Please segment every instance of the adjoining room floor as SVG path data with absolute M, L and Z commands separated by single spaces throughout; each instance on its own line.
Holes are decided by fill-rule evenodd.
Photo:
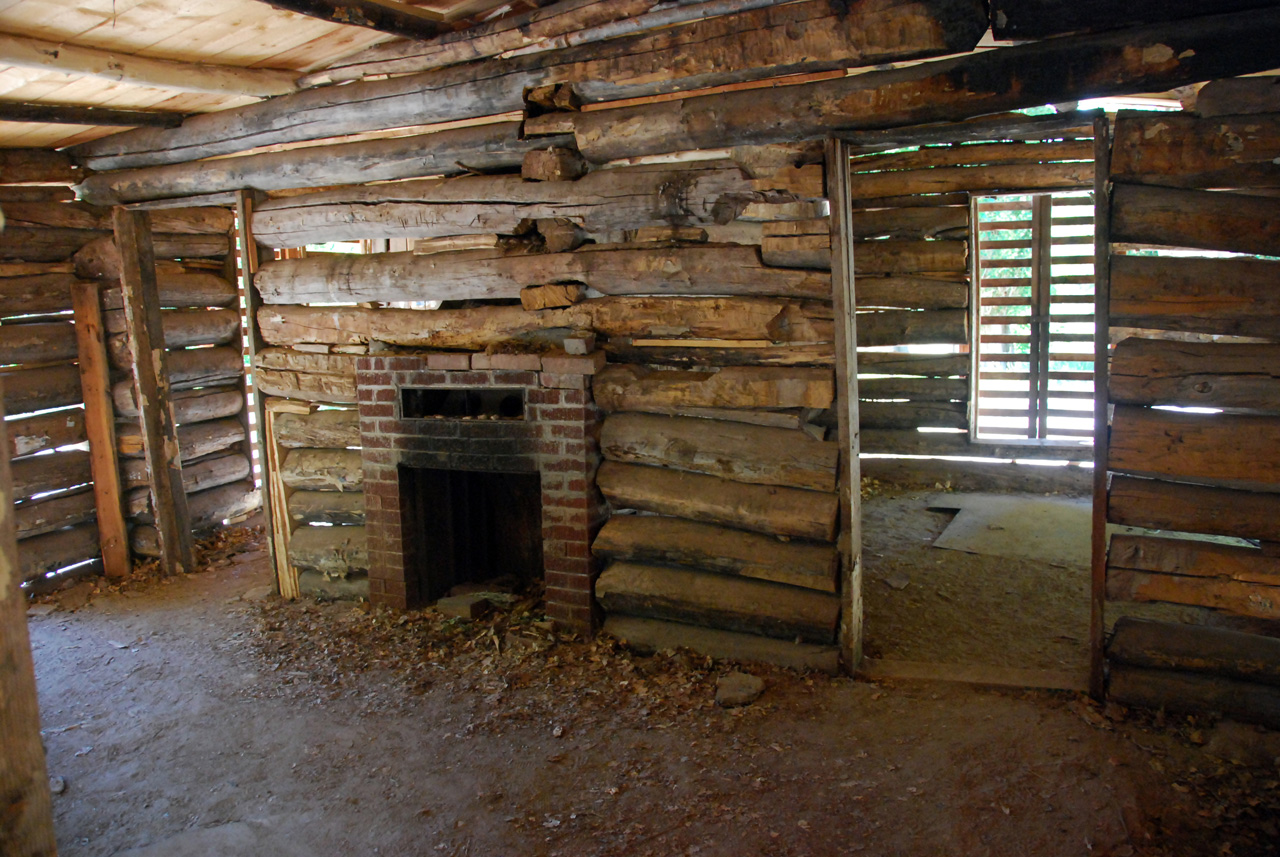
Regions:
M 970 494 L 883 488 L 863 498 L 864 587 L 866 655 L 879 659 L 948 664 L 980 665 L 1045 670 L 1076 670 L 1087 668 L 1089 624 L 1088 507 L 1085 501 L 1082 523 L 1079 500 L 1039 496 Z M 1013 496 L 1043 505 L 1050 514 L 1020 516 L 1021 538 L 1030 548 L 1023 557 L 945 549 L 934 546 L 962 507 L 983 511 L 985 505 L 1005 514 L 1004 506 Z M 997 551 L 1014 545 L 993 540 L 985 548 Z M 1064 520 L 1054 520 L 1051 503 L 1059 504 Z M 1076 531 L 1084 525 L 1083 544 Z M 982 533 L 970 532 L 974 542 Z
M 990 690 L 943 683 L 875 683 L 747 666 L 767 683 L 763 696 L 746 707 L 723 709 L 715 705 L 716 679 L 737 668 L 674 652 L 641 657 L 604 638 L 589 642 L 551 635 L 522 645 L 495 619 L 462 626 L 430 614 L 386 614 L 345 603 L 279 602 L 265 593 L 270 581 L 263 552 L 251 549 L 208 571 L 118 592 L 81 590 L 62 599 L 66 607 L 30 619 L 50 773 L 63 787 L 53 800 L 62 857 L 202 857 L 379 854 L 515 855 L 995 855 L 1267 854 L 1266 819 L 1280 813 L 1280 791 L 1265 786 L 1275 772 L 1216 761 L 1238 758 L 1270 766 L 1268 738 L 1247 727 L 1102 710 L 1073 694 Z M 1037 657 L 1060 656 L 1051 641 Z

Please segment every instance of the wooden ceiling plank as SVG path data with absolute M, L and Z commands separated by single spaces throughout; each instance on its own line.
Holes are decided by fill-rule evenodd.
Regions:
M 4 101 L 0 103 L 0 120 L 96 126 L 139 127 L 174 127 L 182 122 L 183 114 L 148 111 L 119 110 L 110 108 L 42 103 L 21 103 Z
M 280 70 L 250 69 L 161 60 L 61 43 L 0 34 L 0 63 L 25 68 L 43 69 L 162 89 L 217 94 L 248 95 L 266 98 L 295 90 L 294 73 Z
M 415 39 L 422 39 L 435 37 L 448 29 L 441 14 L 390 0 L 263 0 L 272 6 L 329 22 L 363 27 Z

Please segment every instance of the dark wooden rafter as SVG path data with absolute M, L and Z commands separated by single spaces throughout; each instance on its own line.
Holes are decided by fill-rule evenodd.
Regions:
M 773 88 L 718 93 L 658 103 L 578 113 L 573 115 L 573 131 L 583 156 L 595 163 L 662 152 L 812 139 L 830 132 L 874 130 L 904 125 L 957 121 L 992 113 L 1094 97 L 1167 89 L 1203 80 L 1267 70 L 1275 65 L 1274 45 L 1280 36 L 1280 9 L 1270 9 L 1212 16 L 1104 34 L 1056 39 L 896 69 Z
M 1039 39 L 1074 33 L 1095 32 L 1195 17 L 1203 14 L 1249 10 L 1274 5 L 1274 0 L 1141 0 L 1128 0 L 1120 4 L 1112 0 L 1073 0 L 1067 3 L 1060 0 L 993 0 L 991 7 L 992 30 L 995 38 L 1002 40 Z
M 181 125 L 187 115 L 172 112 L 128 110 L 87 106 L 20 102 L 0 102 L 0 121 L 97 126 L 144 127 L 173 128 Z
M 441 13 L 390 0 L 264 0 L 271 6 L 329 22 L 363 27 L 412 39 L 425 39 L 434 37 L 449 29 L 445 24 L 446 16 Z

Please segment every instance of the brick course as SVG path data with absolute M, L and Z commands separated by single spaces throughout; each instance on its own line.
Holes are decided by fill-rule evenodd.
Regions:
M 413 467 L 490 472 L 537 472 L 541 475 L 544 569 L 548 617 L 581 630 L 594 630 L 600 617 L 591 592 L 598 570 L 589 545 L 607 516 L 607 508 L 595 484 L 594 474 L 600 462 L 597 440 L 603 415 L 591 400 L 589 376 L 603 364 L 603 354 L 552 358 L 555 372 L 539 371 L 548 361 L 505 359 L 503 355 L 362 356 L 356 363 L 370 555 L 370 601 L 398 609 L 420 606 L 419 580 L 407 580 L 403 547 L 399 467 Z M 403 419 L 400 413 L 400 387 L 522 388 L 526 403 L 524 420 Z

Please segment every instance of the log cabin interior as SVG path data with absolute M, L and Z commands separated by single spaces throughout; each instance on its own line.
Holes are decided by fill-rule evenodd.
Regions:
M 1080 554 L 1054 566 L 1071 579 L 1084 629 L 1057 670 L 1007 670 L 1011 684 L 1077 690 L 1132 706 L 1213 712 L 1280 727 L 1280 308 L 1276 299 L 1280 165 L 1280 7 L 1261 0 L 1174 3 L 1043 0 L 433 0 L 230 0 L 197 8 L 172 0 L 11 0 L 0 4 L 0 345 L 12 504 L 2 643 L 26 652 L 26 599 L 88 577 L 121 580 L 143 559 L 171 573 L 194 571 L 193 540 L 260 514 L 278 597 L 364 600 L 377 609 L 472 608 L 495 586 L 542 592 L 546 620 L 566 631 L 799 669 L 889 678 L 947 669 L 886 656 L 867 604 L 899 588 L 876 575 L 875 523 L 862 512 L 889 485 L 916 486 L 921 503 L 965 511 L 968 495 L 1079 498 Z M 0 724 L 14 737 L 37 724 L 29 652 L 0 673 L 31 704 L 0 710 Z M 38 738 L 0 784 L 44 783 Z M 35 855 L 49 794 L 28 803 Z

